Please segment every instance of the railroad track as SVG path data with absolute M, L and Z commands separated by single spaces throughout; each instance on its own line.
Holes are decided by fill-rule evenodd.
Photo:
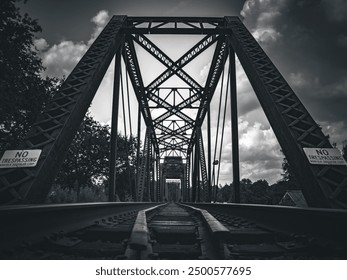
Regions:
M 347 259 L 347 211 L 341 210 L 310 208 L 304 208 L 258 205 L 226 204 L 208 204 L 200 203 L 193 206 L 207 211 L 228 229 L 227 238 L 222 241 L 225 259 Z
M 16 206 L 0 207 L 0 259 L 105 259 L 126 258 L 125 253 L 127 246 L 127 241 L 129 238 L 138 212 L 158 204 L 150 203 L 87 203 L 83 204 L 46 205 L 30 206 Z
M 92 203 L 50 206 L 17 206 L 0 208 L 0 259 L 7 259 L 347 259 L 347 242 L 345 237 L 347 232 L 346 211 L 314 209 L 303 209 L 248 205 L 151 203 Z

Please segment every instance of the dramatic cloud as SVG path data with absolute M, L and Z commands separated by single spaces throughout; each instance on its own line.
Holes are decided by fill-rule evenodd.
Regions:
M 45 75 L 62 78 L 63 76 L 67 77 L 97 37 L 109 20 L 109 13 L 105 10 L 100 10 L 91 20 L 95 25 L 89 40 L 86 42 L 82 41 L 76 42 L 69 40 L 63 40 L 56 44 L 49 46 L 44 38 L 35 39 L 35 46 L 40 52 L 42 58 L 43 64 L 46 68 Z M 91 105 L 91 110 L 94 116 L 101 122 L 106 122 L 110 119 L 112 98 L 113 72 L 114 62 L 112 62 L 107 72 Z
M 38 39 L 35 39 L 34 41 L 34 45 L 38 51 L 43 51 L 49 47 L 49 46 L 46 40 L 42 38 Z
M 241 162 L 248 164 L 274 162 L 279 160 L 281 161 L 283 157 L 280 151 L 279 146 L 273 132 L 271 128 L 263 126 L 260 122 L 254 122 L 252 126 L 248 121 L 247 121 L 240 118 L 239 128 L 240 134 L 239 144 L 240 146 L 240 158 Z
M 104 10 L 102 10 L 98 12 L 99 13 L 90 20 L 94 23 L 95 23 L 96 27 L 95 27 L 92 35 L 91 36 L 90 40 L 88 41 L 88 45 L 91 45 L 100 33 L 104 27 L 108 22 L 110 18 L 109 15 L 108 11 Z
M 63 41 L 58 44 L 55 44 L 47 50 L 42 52 L 41 56 L 43 60 L 43 64 L 46 68 L 45 74 L 49 76 L 56 77 L 60 77 L 67 76 L 72 70 L 87 50 L 88 46 L 82 42 Z
M 346 81 L 347 71 L 346 65 L 347 61 L 346 53 L 347 39 L 347 2 L 336 0 L 331 1 L 325 0 L 320 1 L 308 0 L 283 0 L 279 1 L 271 0 L 247 0 L 240 14 L 244 17 L 244 22 L 277 66 L 314 118 L 322 126 L 324 133 L 332 132 L 328 127 L 338 124 L 338 129 L 334 130 L 334 135 L 330 135 L 332 141 L 341 144 L 346 135 L 347 123 L 347 112 L 345 108 L 347 101 L 347 85 Z
M 107 23 L 109 19 L 108 11 L 102 10 L 97 13 L 91 20 L 95 25 L 92 33 L 87 43 L 83 42 L 76 42 L 69 40 L 63 40 L 57 44 L 55 44 L 50 47 L 44 38 L 40 38 L 35 40 L 35 47 L 41 52 L 40 54 L 43 60 L 43 64 L 46 68 L 45 74 L 49 76 L 56 77 L 60 77 L 67 76 L 72 70 L 102 30 Z
M 270 126 L 260 124 L 262 123 L 256 121 L 252 122 L 248 121 L 248 116 L 239 118 L 239 143 L 240 165 L 240 172 L 241 178 L 247 178 L 253 181 L 261 179 L 265 179 L 270 183 L 274 183 L 281 178 L 281 167 L 284 157 L 279 146 L 276 138 Z M 220 180 L 219 183 L 223 184 L 232 181 L 232 166 L 231 162 L 232 150 L 231 144 L 230 121 L 229 121 L 225 128 L 225 132 L 223 150 L 221 160 Z
M 238 99 L 239 125 L 239 141 L 240 163 L 240 174 L 242 178 L 248 178 L 254 181 L 261 179 L 266 179 L 270 183 L 274 183 L 281 178 L 281 167 L 284 155 L 280 152 L 280 147 L 255 94 L 241 65 L 238 59 L 236 59 L 236 72 Z M 224 136 L 219 183 L 224 184 L 232 181 L 232 168 L 231 157 L 232 153 L 231 140 L 230 115 L 230 100 L 228 100 L 228 105 L 224 132 Z M 211 103 L 212 145 L 212 150 L 214 150 L 215 142 L 215 137 L 217 132 L 218 112 L 221 82 L 220 81 Z M 225 94 L 227 78 L 225 74 L 223 90 L 222 115 L 224 108 L 224 98 Z M 200 75 L 206 77 L 209 67 L 209 63 L 201 70 Z M 218 132 L 217 159 L 219 154 L 221 128 L 221 124 Z M 207 128 L 205 123 L 203 126 L 203 135 L 207 135 Z M 227 63 L 226 69 L 229 69 Z M 205 151 L 207 154 L 207 147 Z
M 256 39 L 269 55 L 317 122 L 322 126 L 324 133 L 330 135 L 332 141 L 340 145 L 347 136 L 346 128 L 347 112 L 345 108 L 347 100 L 346 64 L 342 65 L 341 60 L 346 62 L 344 53 L 347 43 L 347 36 L 341 24 L 346 22 L 344 7 L 340 1 L 323 1 L 319 5 L 319 1 L 269 0 L 250 0 L 245 2 L 241 15 L 244 17 L 244 22 Z M 274 134 L 239 62 L 237 60 L 237 80 L 239 117 L 240 167 L 241 177 L 249 178 L 253 181 L 263 178 L 267 179 L 271 184 L 281 177 L 281 166 L 283 159 L 280 147 Z M 220 176 L 222 183 L 231 181 L 232 177 L 231 151 L 230 136 L 228 131 L 222 158 L 223 163 Z M 330 21 L 334 21 L 334 29 L 326 29 Z M 336 7 L 342 7 L 341 11 Z

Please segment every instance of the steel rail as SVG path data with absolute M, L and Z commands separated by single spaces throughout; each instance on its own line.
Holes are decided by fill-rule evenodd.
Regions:
M 140 203 L 111 202 L 107 203 L 90 203 L 68 204 L 46 205 L 32 205 L 6 206 L 0 207 L 0 251 L 8 249 L 27 241 L 37 241 L 54 232 L 66 231 L 71 231 L 76 230 L 94 223 L 95 221 L 131 211 L 138 211 L 158 205 L 157 203 Z
M 147 249 L 147 248 L 149 244 L 149 230 L 147 224 L 147 214 L 156 210 L 165 204 L 161 204 L 144 210 L 139 211 L 133 228 L 131 234 L 129 245 L 131 249 L 137 250 L 141 251 Z
M 347 211 L 338 209 L 312 208 L 306 208 L 279 206 L 275 206 L 248 204 L 236 204 L 230 203 L 226 204 L 212 203 L 186 203 L 184 204 L 207 210 L 211 212 L 215 211 L 226 215 L 242 217 L 255 223 L 271 230 L 287 233 L 308 235 L 323 239 L 346 244 L 347 228 Z
M 228 237 L 230 233 L 228 229 L 223 225 L 207 211 L 193 206 L 188 206 L 183 204 L 179 204 L 186 207 L 188 207 L 194 211 L 199 212 L 203 220 L 206 224 L 207 225 L 210 232 L 213 236 L 219 239 L 224 239 Z

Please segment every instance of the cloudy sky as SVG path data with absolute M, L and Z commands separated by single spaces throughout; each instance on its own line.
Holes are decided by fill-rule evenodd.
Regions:
M 322 127 L 324 132 L 340 147 L 343 141 L 347 139 L 347 2 L 343 0 L 203 0 L 185 0 L 181 1 L 169 0 L 101 0 L 97 1 L 68 0 L 30 0 L 21 8 L 38 20 L 44 31 L 37 36 L 36 45 L 47 69 L 45 74 L 58 77 L 67 76 L 113 14 L 122 14 L 132 16 L 214 16 L 237 15 L 242 17 L 246 25 L 292 87 L 314 118 Z M 272 184 L 280 178 L 283 157 L 276 139 L 248 81 L 238 62 L 237 70 L 240 146 L 241 176 L 253 180 L 266 179 Z M 111 66 L 100 87 L 91 107 L 92 114 L 102 123 L 110 123 L 112 80 L 113 70 Z M 201 38 L 177 38 L 170 42 L 167 37 L 152 39 L 174 59 Z M 225 127 L 225 134 L 220 183 L 232 181 L 231 160 L 230 127 L 229 121 Z M 208 53 L 189 69 L 195 71 L 197 80 L 203 81 L 208 71 L 208 55 L 213 53 Z M 149 80 L 162 70 L 153 62 L 150 75 L 143 78 Z M 215 99 L 211 107 L 217 108 L 219 100 Z M 182 49 L 172 47 L 176 41 Z M 129 100 L 136 105 L 136 99 L 132 96 Z M 149 58 L 142 51 L 144 61 Z M 137 125 L 133 124 L 133 133 Z

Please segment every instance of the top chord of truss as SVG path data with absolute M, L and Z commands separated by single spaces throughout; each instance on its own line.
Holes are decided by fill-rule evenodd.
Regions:
M 227 29 L 225 25 L 225 18 L 213 17 L 208 18 L 202 17 L 127 17 L 127 27 L 122 30 L 126 33 L 137 34 L 226 34 L 230 32 L 230 29 Z

